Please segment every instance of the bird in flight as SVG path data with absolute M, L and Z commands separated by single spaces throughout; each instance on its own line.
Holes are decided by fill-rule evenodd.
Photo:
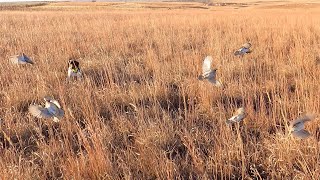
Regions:
M 202 73 L 199 77 L 199 78 L 197 79 L 202 80 L 206 79 L 214 85 L 218 87 L 222 86 L 221 82 L 216 79 L 216 73 L 217 69 L 211 69 L 211 66 L 213 59 L 211 56 L 207 56 L 204 60 L 203 62 L 202 69 Z
M 313 114 L 306 114 L 302 116 L 301 116 L 295 120 L 291 121 L 289 127 L 289 131 L 292 136 L 295 137 L 302 139 L 304 139 L 310 136 L 310 133 L 306 130 L 303 128 L 305 127 L 304 125 L 305 123 L 310 121 L 314 119 L 315 119 L 316 116 Z
M 239 56 L 241 55 L 242 56 L 245 54 L 253 52 L 250 50 L 250 49 L 252 45 L 250 44 L 252 43 L 246 43 L 244 44 L 243 44 L 241 48 L 234 52 L 234 55 L 236 56 L 240 55 Z
M 34 116 L 40 118 L 53 118 L 54 123 L 55 122 L 59 122 L 62 117 L 64 116 L 64 112 L 60 105 L 58 101 L 48 96 L 47 96 L 45 97 L 44 98 L 45 102 L 45 106 L 44 107 L 40 105 L 30 105 L 29 108 L 29 112 Z
M 230 124 L 242 121 L 246 116 L 245 110 L 242 106 L 241 108 L 238 108 L 233 116 L 226 121 L 227 124 Z
M 19 55 L 14 55 L 9 58 L 10 62 L 13 64 L 34 64 L 32 60 L 27 56 L 23 53 Z

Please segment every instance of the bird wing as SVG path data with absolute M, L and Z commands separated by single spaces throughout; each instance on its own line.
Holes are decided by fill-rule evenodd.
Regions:
M 237 120 L 237 116 L 233 116 L 227 120 L 226 123 L 229 124 L 237 122 L 236 118 Z
M 236 55 L 242 55 L 246 53 L 251 53 L 251 50 L 250 49 L 245 47 L 241 47 L 241 48 L 234 52 L 234 55 L 238 56 Z
M 214 79 L 216 80 L 212 81 L 209 80 L 209 82 L 211 82 L 214 86 L 219 87 L 223 87 L 222 83 L 218 80 Z
M 244 119 L 244 115 L 240 114 L 242 115 L 235 115 L 231 117 L 231 118 L 226 121 L 227 125 L 228 124 L 236 122 L 239 122 L 243 120 Z
M 55 122 L 59 122 L 60 120 L 64 115 L 64 111 L 61 109 L 57 109 L 55 112 L 53 120 Z
M 245 116 L 244 114 L 240 114 L 236 117 L 236 121 L 239 122 L 243 120 Z
M 51 118 L 53 116 L 48 110 L 48 109 L 43 107 L 39 105 L 30 105 L 29 108 L 29 112 L 34 116 L 40 118 Z
M 241 48 L 236 51 L 235 51 L 234 55 L 238 56 L 236 55 L 242 55 L 246 52 L 244 52 L 244 48 L 242 46 Z
M 207 78 L 209 82 L 214 83 L 216 83 L 216 71 L 211 70 L 207 75 L 206 78 Z
M 303 115 L 298 118 L 297 119 L 290 122 L 290 126 L 293 126 L 298 123 L 304 123 L 308 121 L 310 121 L 314 119 L 315 119 L 316 115 L 314 114 L 308 114 L 310 113 Z
M 20 56 L 16 55 L 15 56 L 11 56 L 9 60 L 10 60 L 11 63 L 15 64 L 19 64 L 20 63 L 21 64 L 26 63 L 20 60 Z
M 54 116 L 54 121 L 57 122 L 59 122 L 55 120 L 58 119 L 59 119 L 63 117 L 64 115 L 64 111 L 55 104 L 56 103 L 51 102 L 49 107 L 47 107 L 48 111 Z
M 57 100 L 52 99 L 51 101 L 50 99 L 50 102 L 57 106 L 60 110 L 61 108 L 61 106 Z
M 245 111 L 244 108 L 238 108 L 236 111 L 236 113 L 237 115 L 244 114 Z
M 251 45 L 250 43 L 246 43 L 241 46 L 248 49 L 252 46 Z
M 242 46 L 241 51 L 244 55 L 246 53 L 250 53 L 250 49 L 245 47 L 243 47 Z
M 234 52 L 234 54 L 235 56 L 240 55 L 241 55 L 241 51 L 238 50 Z
M 33 64 L 33 61 L 28 57 L 24 54 L 21 56 L 24 62 L 28 63 Z
M 235 121 L 227 120 L 226 119 L 226 124 L 230 124 L 234 122 Z
M 216 80 L 214 84 L 216 87 L 222 87 L 224 85 L 218 80 Z
M 209 73 L 211 70 L 211 66 L 213 59 L 211 56 L 207 56 L 204 60 L 203 62 L 202 69 L 202 73 L 205 74 Z
M 58 109 L 55 115 L 57 118 L 62 118 L 64 115 L 64 111 L 62 109 Z
M 293 131 L 292 134 L 293 136 L 301 139 L 304 139 L 310 136 L 310 133 L 308 131 L 304 130 L 299 130 L 301 131 Z
M 15 55 L 10 57 L 10 61 L 14 64 L 25 64 L 27 63 L 34 64 L 33 61 L 30 60 L 30 58 L 23 54 L 24 55 Z

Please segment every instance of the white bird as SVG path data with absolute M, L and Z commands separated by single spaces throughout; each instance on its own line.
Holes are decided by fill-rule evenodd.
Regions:
M 247 53 L 251 53 L 250 46 L 251 48 L 251 43 L 245 43 L 241 48 L 234 52 L 234 54 L 235 56 L 240 55 L 242 56 L 243 55 Z
M 315 119 L 316 116 L 313 114 L 306 114 L 300 117 L 295 120 L 291 121 L 289 127 L 289 131 L 292 136 L 302 139 L 304 139 L 310 136 L 310 133 L 306 130 L 304 128 L 304 123 L 305 123 L 314 119 Z
M 241 108 L 238 108 L 234 115 L 229 119 L 225 122 L 228 124 L 239 122 L 243 120 L 246 116 L 245 110 L 242 106 Z
M 82 77 L 82 73 L 79 66 L 79 62 L 75 60 L 71 59 L 69 59 L 68 64 L 68 79 L 74 78 L 81 79 Z
M 44 96 L 45 103 L 45 107 L 44 107 L 40 105 L 30 105 L 29 108 L 29 112 L 34 116 L 40 118 L 53 118 L 54 123 L 55 122 L 59 122 L 62 117 L 64 116 L 64 112 L 61 107 L 58 101 L 57 101 L 50 97 L 46 96 L 45 98 Z
M 23 53 L 19 55 L 17 55 L 11 56 L 10 59 L 9 59 L 12 64 L 34 64 L 32 60 Z
M 204 60 L 203 62 L 202 69 L 202 73 L 199 77 L 199 78 L 197 79 L 202 80 L 206 79 L 214 85 L 219 87 L 219 86 L 223 85 L 217 80 L 216 79 L 216 73 L 217 69 L 211 69 L 211 66 L 213 59 L 211 56 L 207 56 Z

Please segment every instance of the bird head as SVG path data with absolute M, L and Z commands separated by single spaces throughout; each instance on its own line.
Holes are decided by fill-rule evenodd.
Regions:
M 54 99 L 53 98 L 49 96 L 45 96 L 44 99 L 46 102 L 52 102 L 50 101 Z

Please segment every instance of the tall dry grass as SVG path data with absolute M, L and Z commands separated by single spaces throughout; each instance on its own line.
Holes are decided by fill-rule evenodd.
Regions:
M 308 124 L 307 128 L 313 136 L 305 141 L 289 138 L 287 131 L 289 121 L 305 111 L 318 113 L 320 109 L 319 91 L 320 63 L 316 60 L 320 53 L 320 13 L 314 10 L 297 9 L 275 10 L 261 9 L 227 10 L 216 9 L 202 10 L 104 10 L 53 10 L 47 9 L 36 11 L 0 11 L 0 91 L 1 145 L 0 154 L 0 179 L 176 179 L 192 179 L 196 178 L 213 179 L 292 179 L 318 179 L 320 174 L 319 119 Z M 51 95 L 60 101 L 65 112 L 65 118 L 59 123 L 32 117 L 27 110 L 30 103 L 40 103 L 45 95 Z M 224 89 L 214 87 L 206 82 L 200 82 L 196 79 L 201 72 L 202 61 L 207 54 L 214 56 L 214 64 L 218 69 L 218 77 L 225 85 Z M 66 83 L 67 61 L 69 57 L 79 58 L 85 77 L 83 82 Z M 35 66 L 12 66 L 7 61 L 9 56 L 23 51 L 35 61 Z M 245 106 L 248 114 L 243 123 L 230 127 L 224 123 L 239 106 Z M 241 58 L 233 57 L 233 51 L 246 41 L 253 43 L 253 53 Z

